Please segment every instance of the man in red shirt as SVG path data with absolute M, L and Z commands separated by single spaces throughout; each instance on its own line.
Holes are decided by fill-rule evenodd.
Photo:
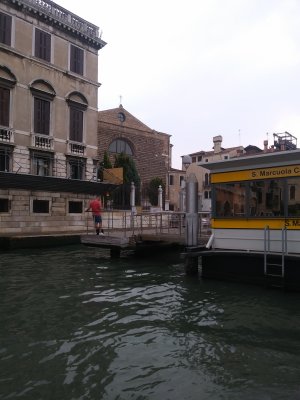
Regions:
M 92 214 L 95 226 L 96 232 L 97 235 L 102 234 L 100 235 L 104 235 L 104 232 L 102 228 L 102 218 L 101 214 L 102 208 L 101 200 L 99 196 L 98 195 L 95 199 L 90 202 L 89 207 L 85 210 L 88 211 L 92 210 Z M 100 234 L 100 230 L 101 228 L 101 232 Z

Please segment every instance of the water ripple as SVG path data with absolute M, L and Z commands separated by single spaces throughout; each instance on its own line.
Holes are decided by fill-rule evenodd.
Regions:
M 300 399 L 299 368 L 300 350 L 299 295 L 278 293 L 250 286 L 191 279 L 185 276 L 182 263 L 131 259 L 111 260 L 105 251 L 74 246 L 62 249 L 34 250 L 1 254 L 0 307 L 0 399 L 53 399 L 80 400 L 101 399 L 106 400 L 205 399 L 235 400 L 240 399 Z

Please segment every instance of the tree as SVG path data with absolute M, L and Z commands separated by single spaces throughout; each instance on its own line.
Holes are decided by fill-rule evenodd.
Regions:
M 140 178 L 138 174 L 134 160 L 129 156 L 124 153 L 120 153 L 120 154 L 116 156 L 115 160 L 114 167 L 118 168 L 121 167 L 123 168 L 123 174 L 124 184 L 134 182 L 135 186 L 139 186 L 140 182 Z
M 114 190 L 113 195 L 113 200 L 115 205 L 120 208 L 130 208 L 130 190 L 131 182 L 134 182 L 135 186 L 139 188 L 140 182 L 140 178 L 137 171 L 134 161 L 131 157 L 123 153 L 119 153 L 115 158 L 114 168 L 123 168 L 123 180 L 124 184 L 119 186 Z M 139 189 L 136 192 L 136 200 L 138 205 L 139 199 Z
M 106 150 L 104 153 L 102 165 L 104 169 L 108 169 L 112 168 L 112 165 L 108 154 Z
M 107 151 L 104 152 L 103 160 L 104 161 L 100 162 L 100 167 L 98 169 L 98 179 L 101 181 L 103 181 L 103 171 L 104 169 L 108 169 L 112 168 L 112 165 L 108 155 Z
M 158 177 L 154 177 L 149 183 L 148 188 L 148 195 L 150 203 L 155 206 L 158 204 L 158 190 L 159 186 L 161 186 L 163 190 L 163 194 L 164 192 L 165 186 L 162 179 Z

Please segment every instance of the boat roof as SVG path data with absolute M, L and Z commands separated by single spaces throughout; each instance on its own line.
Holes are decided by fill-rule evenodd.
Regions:
M 295 150 L 281 151 L 276 151 L 268 153 L 259 154 L 248 156 L 241 156 L 225 160 L 203 163 L 196 164 L 209 170 L 214 173 L 221 172 L 244 170 L 250 169 L 272 167 L 291 165 L 300 163 L 300 148 Z

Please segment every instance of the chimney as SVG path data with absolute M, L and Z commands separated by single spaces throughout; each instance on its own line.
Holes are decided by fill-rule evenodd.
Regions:
M 222 136 L 220 135 L 218 136 L 213 137 L 214 149 L 214 153 L 220 153 L 222 149 L 221 148 L 222 140 Z
M 268 150 L 268 140 L 264 140 L 263 145 L 264 143 L 264 152 L 267 152 Z

